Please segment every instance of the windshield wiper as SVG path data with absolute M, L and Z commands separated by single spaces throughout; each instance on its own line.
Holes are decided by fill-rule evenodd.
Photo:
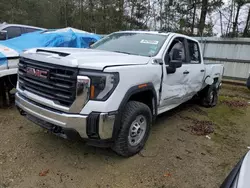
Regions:
M 141 56 L 145 57 L 145 55 L 135 54 L 127 52 L 119 51 L 111 51 L 114 52 L 121 53 L 131 55 Z M 151 57 L 153 56 L 149 56 L 147 57 Z
M 114 52 L 126 54 L 131 55 L 135 55 L 133 54 L 128 52 L 118 51 L 112 51 Z

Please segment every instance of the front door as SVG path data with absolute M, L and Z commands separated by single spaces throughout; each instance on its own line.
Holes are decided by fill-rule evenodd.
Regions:
M 189 66 L 187 56 L 187 46 L 186 41 L 185 39 L 181 37 L 177 37 L 172 40 L 169 46 L 165 56 L 164 59 L 165 67 L 163 71 L 163 79 L 161 96 L 159 109 L 159 113 L 162 113 L 170 109 L 174 108 L 182 103 L 187 100 L 190 91 L 188 89 L 187 84 L 190 79 L 189 76 Z M 173 53 L 174 49 L 182 50 L 181 51 L 182 67 L 178 68 L 172 72 L 168 70 L 169 65 L 168 65 L 170 60 L 171 61 L 173 57 Z

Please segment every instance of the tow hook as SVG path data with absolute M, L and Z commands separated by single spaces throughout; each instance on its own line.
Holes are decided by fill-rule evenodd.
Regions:
M 28 114 L 23 110 L 21 108 L 17 107 L 18 111 L 19 111 L 20 115 L 25 116 Z
M 52 132 L 56 134 L 61 133 L 62 132 L 62 128 L 57 126 L 53 126 L 52 128 Z

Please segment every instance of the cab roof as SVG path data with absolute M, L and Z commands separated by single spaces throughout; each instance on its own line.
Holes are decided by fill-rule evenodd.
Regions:
M 169 32 L 154 31 L 150 31 L 136 30 L 129 30 L 125 31 L 119 31 L 114 33 L 135 33 L 150 34 L 154 34 L 159 35 L 170 36 L 170 35 L 174 37 L 174 36 L 177 37 L 183 37 L 190 40 L 197 42 L 199 41 L 194 38 L 186 35 L 185 35 L 177 33 Z
M 150 34 L 165 35 L 166 36 L 170 34 L 170 32 L 166 32 L 154 31 L 150 31 L 136 30 L 129 30 L 125 31 L 119 31 L 115 33 L 141 33 Z

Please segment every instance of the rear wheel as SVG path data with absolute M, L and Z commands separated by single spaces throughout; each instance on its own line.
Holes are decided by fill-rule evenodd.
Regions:
M 250 75 L 249 78 L 247 80 L 246 84 L 248 89 L 250 89 Z
M 207 107 L 207 108 L 216 106 L 218 101 L 218 89 L 215 84 L 211 84 L 213 85 L 209 86 L 203 91 L 202 92 L 200 97 L 201 103 L 202 106 Z
M 132 156 L 136 154 L 140 151 L 141 151 L 145 144 L 148 138 L 152 122 L 152 115 L 151 111 L 149 107 L 143 103 L 135 101 L 130 101 L 126 106 L 122 117 L 121 124 L 121 129 L 119 134 L 115 142 L 113 149 L 119 155 L 127 157 Z

